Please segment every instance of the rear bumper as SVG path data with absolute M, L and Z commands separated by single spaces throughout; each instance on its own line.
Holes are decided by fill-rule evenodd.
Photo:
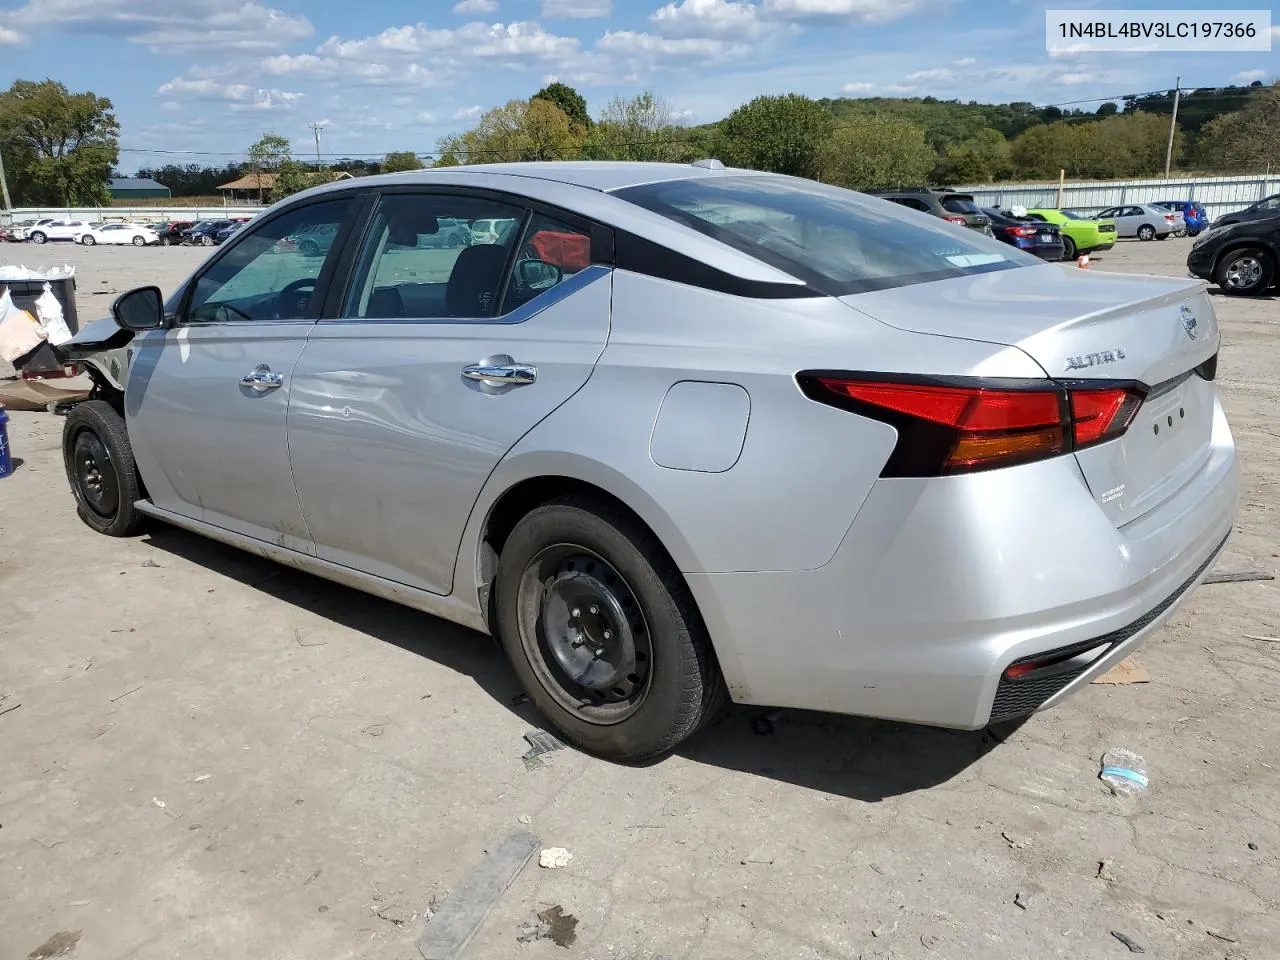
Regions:
M 1115 245 L 1117 241 L 1115 235 L 1111 235 L 1108 239 L 1100 239 L 1096 245 L 1090 248 L 1090 252 L 1105 251 L 1112 249 Z
M 968 729 L 1054 705 L 1129 653 L 1163 623 L 1209 568 L 1229 534 L 1236 512 L 1238 468 L 1232 439 L 1220 406 L 1216 410 L 1211 454 L 1201 469 L 1161 506 L 1119 529 L 1101 512 L 1072 457 L 963 477 L 883 480 L 876 485 L 831 563 L 812 571 L 687 576 L 726 668 L 732 695 L 741 702 L 812 709 Z M 1067 676 L 1034 690 L 1002 688 L 1002 674 L 1013 662 L 1081 645 L 1093 653 Z

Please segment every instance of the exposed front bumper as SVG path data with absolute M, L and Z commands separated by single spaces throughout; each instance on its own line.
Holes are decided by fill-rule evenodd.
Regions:
M 1014 661 L 1115 635 L 1105 651 L 1059 685 L 1021 703 L 1019 714 L 1053 705 L 1122 658 L 1162 624 L 1208 569 L 1229 534 L 1237 508 L 1238 468 L 1232 439 L 1220 406 L 1216 410 L 1210 457 L 1177 493 L 1149 513 L 1117 529 L 1098 507 L 1072 457 L 1062 457 L 1036 464 L 959 477 L 882 480 L 876 485 L 832 561 L 812 571 L 687 576 L 725 667 L 733 697 L 742 702 L 822 710 L 960 728 L 978 728 L 990 723 L 1003 672 Z

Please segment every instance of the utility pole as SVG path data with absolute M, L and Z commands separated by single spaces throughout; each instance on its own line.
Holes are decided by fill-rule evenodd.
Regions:
M 1180 77 L 1176 77 L 1175 95 L 1171 117 L 1164 174 L 1167 179 L 1170 174 L 1172 156 L 1176 127 L 1176 123 L 1178 108 L 1180 100 Z
M 313 122 L 310 126 L 314 134 L 316 157 L 316 168 L 318 172 L 322 168 L 321 159 L 320 131 L 324 128 L 325 124 L 320 122 Z
M 0 151 L 0 196 L 2 196 L 5 211 L 12 211 L 12 206 L 3 161 L 2 151 Z

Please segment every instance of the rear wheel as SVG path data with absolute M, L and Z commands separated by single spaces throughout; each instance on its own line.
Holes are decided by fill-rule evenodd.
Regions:
M 1149 224 L 1144 224 L 1139 227 L 1137 234 L 1138 238 L 1143 241 L 1151 241 L 1156 235 L 1154 227 Z
M 307 239 L 299 243 L 297 249 L 304 256 L 310 257 L 318 255 L 319 250 L 318 246 L 315 241 Z
M 140 485 L 124 421 L 118 412 L 105 401 L 93 400 L 77 404 L 68 412 L 63 431 L 63 451 L 65 468 L 81 519 L 94 530 L 110 536 L 123 537 L 136 533 L 142 518 L 133 505 L 140 497 Z
M 1062 235 L 1063 247 L 1063 260 L 1070 261 L 1075 259 L 1077 254 L 1077 248 L 1075 242 L 1066 234 Z
M 1264 294 L 1272 285 L 1275 279 L 1275 264 L 1264 249 L 1244 248 L 1228 252 L 1222 257 L 1214 274 L 1215 281 L 1225 294 L 1247 296 Z
M 82 245 L 91 246 L 96 244 L 96 239 L 92 236 L 87 234 L 82 237 L 80 241 Z
M 167 236 L 161 236 L 159 240 L 159 245 L 164 246 L 168 246 L 172 243 L 171 239 Z
M 47 235 L 39 231 L 35 231 L 29 235 L 28 239 L 37 244 L 44 244 L 47 240 Z
M 711 644 L 685 582 L 652 534 L 628 514 L 607 502 L 568 496 L 536 508 L 517 524 L 501 550 L 495 590 L 498 635 L 521 681 L 536 706 L 567 739 L 588 752 L 616 760 L 639 760 L 666 753 L 695 732 L 722 707 L 727 695 Z
M 132 238 L 132 243 L 135 247 L 139 247 L 144 246 L 146 242 L 144 237 L 137 235 Z

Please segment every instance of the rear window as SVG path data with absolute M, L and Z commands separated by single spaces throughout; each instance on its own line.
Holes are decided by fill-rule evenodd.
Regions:
M 956 229 L 953 225 L 901 212 L 892 204 L 850 191 L 809 181 L 781 177 L 733 176 L 659 182 L 615 191 L 616 196 L 682 224 L 798 278 L 820 293 L 840 295 L 1038 264 L 1042 261 L 993 239 Z
M 945 210 L 952 213 L 961 214 L 976 214 L 980 212 L 978 208 L 971 197 L 965 196 L 949 196 L 941 198 L 941 204 Z

